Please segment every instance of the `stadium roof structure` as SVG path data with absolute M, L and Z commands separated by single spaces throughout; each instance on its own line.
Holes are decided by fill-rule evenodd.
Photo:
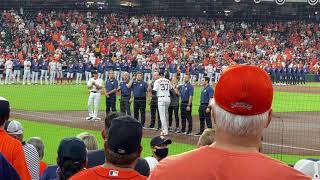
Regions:
M 0 0 L 0 9 L 17 8 L 24 8 L 28 10 L 45 9 L 67 9 L 107 11 L 113 11 L 132 14 L 154 14 L 162 16 L 190 16 L 215 17 L 229 19 L 247 19 L 251 20 L 270 19 L 306 19 L 319 20 L 320 12 L 320 0 Z

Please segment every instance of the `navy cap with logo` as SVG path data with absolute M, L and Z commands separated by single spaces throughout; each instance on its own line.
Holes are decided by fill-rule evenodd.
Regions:
M 74 162 L 83 162 L 86 160 L 87 156 L 87 151 L 84 142 L 79 139 L 75 137 L 70 137 L 72 138 L 65 138 L 61 141 L 59 146 L 58 149 L 58 157 L 61 162 L 65 161 L 66 160 L 71 160 Z
M 167 139 L 163 136 L 157 136 L 153 138 L 152 139 L 150 143 L 150 146 L 159 146 L 165 144 L 167 145 L 172 143 L 173 142 L 169 139 Z
M 2 97 L 0 97 L 0 116 L 8 116 L 10 112 L 10 105 L 8 100 Z
M 122 117 L 115 118 L 112 122 L 110 127 L 108 131 L 108 139 L 107 141 L 109 149 L 115 153 L 122 155 L 125 155 L 130 154 L 136 152 L 141 145 L 142 133 L 142 126 L 140 122 L 139 122 L 135 119 L 129 116 L 120 116 Z

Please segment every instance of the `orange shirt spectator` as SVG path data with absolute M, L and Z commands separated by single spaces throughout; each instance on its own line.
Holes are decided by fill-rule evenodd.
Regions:
M 72 180 L 86 180 L 90 179 L 99 180 L 106 180 L 111 179 L 109 180 L 117 179 L 136 180 L 144 180 L 148 179 L 144 176 L 142 176 L 137 172 L 133 170 L 129 170 L 125 171 L 123 170 L 106 168 L 102 166 L 98 166 L 93 168 L 92 168 L 85 171 L 82 171 L 69 179 Z
M 8 161 L 15 169 L 19 175 L 22 180 L 30 180 L 31 178 L 29 171 L 27 167 L 25 156 L 22 146 L 22 144 L 17 140 L 8 135 L 3 129 L 0 129 L 0 151 Z

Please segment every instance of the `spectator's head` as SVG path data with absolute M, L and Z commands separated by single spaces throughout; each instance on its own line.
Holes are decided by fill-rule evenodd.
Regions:
M 239 65 L 230 67 L 226 70 L 219 80 L 215 88 L 214 101 L 212 115 L 216 124 L 215 141 L 216 146 L 220 141 L 223 143 L 233 143 L 233 145 L 238 145 L 244 147 L 247 145 L 252 147 L 252 143 L 256 145 L 258 150 L 261 139 L 263 129 L 268 127 L 271 120 L 271 109 L 273 94 L 273 89 L 272 84 L 268 75 L 266 72 L 258 67 L 245 65 Z
M 141 143 L 142 135 L 142 126 L 140 122 L 129 116 L 122 116 L 113 120 L 110 127 L 108 131 L 107 141 L 105 143 L 105 147 L 106 159 L 107 163 L 111 164 L 120 168 L 134 168 L 135 165 L 138 158 L 140 157 L 142 149 Z
M 23 140 L 23 134 L 24 130 L 23 127 L 20 122 L 13 120 L 9 120 L 5 122 L 4 127 L 4 128 L 9 135 L 18 140 L 22 142 Z
M 157 136 L 151 139 L 150 145 L 152 150 L 153 156 L 154 157 L 159 161 L 167 157 L 169 150 L 167 146 L 173 142 L 169 139 L 166 139 L 165 136 Z
M 124 72 L 123 75 L 123 80 L 125 81 L 129 81 L 129 73 L 128 72 Z
M 4 123 L 9 119 L 10 115 L 10 106 L 9 101 L 2 97 L 0 97 L 0 127 L 3 127 Z
M 214 129 L 208 128 L 209 129 L 205 129 L 199 138 L 197 145 L 198 148 L 203 146 L 210 145 L 213 143 L 214 139 L 214 133 L 215 133 Z
M 108 114 L 107 115 L 105 119 L 105 127 L 102 131 L 102 137 L 105 141 L 107 139 L 108 131 L 110 127 L 112 122 L 114 119 L 119 117 L 120 115 L 119 113 L 115 112 L 111 112 Z
M 114 71 L 112 70 L 111 69 L 108 73 L 109 79 L 113 79 L 114 77 Z
M 98 143 L 96 137 L 91 134 L 88 133 L 88 132 L 85 132 L 78 134 L 77 137 L 78 138 L 84 142 L 88 151 L 95 150 L 99 149 L 98 148 Z
M 204 77 L 202 80 L 202 84 L 203 86 L 207 86 L 210 82 L 210 78 L 208 77 Z
M 142 73 L 138 71 L 136 75 L 136 77 L 138 81 L 142 81 Z
M 299 160 L 294 166 L 294 170 L 295 169 L 299 171 L 312 178 L 312 180 L 319 180 L 320 178 L 320 161 L 304 159 L 303 160 Z
M 57 164 L 59 167 L 57 173 L 59 177 L 60 180 L 66 180 L 70 178 L 73 175 L 82 170 L 86 167 L 87 159 L 87 153 L 86 148 L 84 142 L 79 139 L 75 137 L 71 137 L 73 138 L 65 138 L 61 141 L 59 146 L 58 149 L 58 153 Z
M 154 72 L 153 75 L 153 79 L 155 80 L 159 79 L 159 75 L 160 77 L 159 72 Z
M 27 142 L 27 143 L 32 145 L 36 148 L 40 158 L 40 160 L 42 160 L 44 156 L 44 144 L 41 138 L 39 137 L 31 137 Z
M 92 75 L 94 79 L 98 79 L 98 72 L 94 70 L 92 73 Z
M 190 75 L 186 74 L 184 77 L 184 81 L 185 83 L 189 83 L 190 79 Z

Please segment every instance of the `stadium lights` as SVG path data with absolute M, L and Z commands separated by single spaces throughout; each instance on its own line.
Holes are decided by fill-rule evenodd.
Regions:
M 232 11 L 228 10 L 224 10 L 225 13 L 230 13 Z
M 278 5 L 282 5 L 286 3 L 307 3 L 312 6 L 314 6 L 318 4 L 320 0 L 253 0 L 253 2 L 259 4 L 257 3 L 264 2 L 274 2 Z
M 106 3 L 102 2 L 97 2 L 98 5 L 104 5 Z
M 131 7 L 132 5 L 132 3 L 128 2 L 124 2 L 119 5 L 124 6 Z

